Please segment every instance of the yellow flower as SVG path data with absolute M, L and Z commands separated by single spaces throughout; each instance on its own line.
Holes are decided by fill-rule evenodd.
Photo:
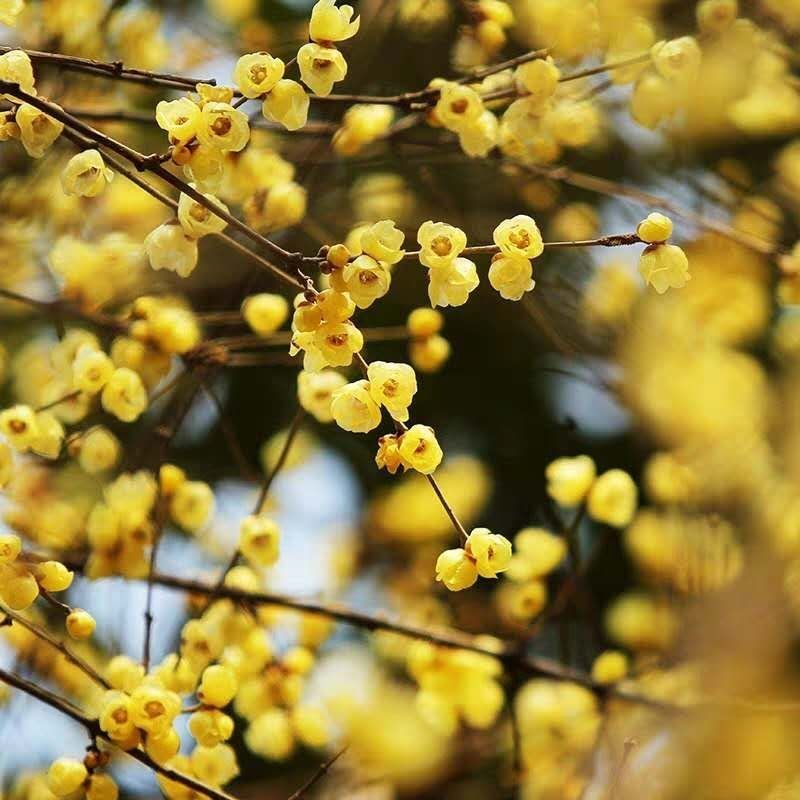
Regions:
M 461 591 L 474 585 L 478 577 L 478 571 L 475 563 L 462 548 L 445 550 L 439 556 L 436 563 L 436 580 L 443 583 L 449 591 Z
M 119 792 L 118 786 L 111 776 L 103 773 L 95 772 L 89 776 L 88 783 L 86 790 L 86 800 L 118 800 Z
M 475 559 L 477 571 L 481 577 L 490 578 L 496 578 L 499 573 L 507 570 L 512 556 L 512 545 L 510 541 L 501 535 L 492 533 L 488 528 L 474 528 L 468 537 L 465 546 L 466 551 Z
M 638 493 L 636 485 L 628 473 L 619 469 L 612 469 L 599 476 L 594 483 L 588 495 L 587 508 L 589 515 L 596 520 L 615 527 L 624 527 L 630 523 L 636 510 Z
M 485 157 L 491 149 L 497 145 L 499 140 L 499 122 L 493 112 L 486 110 L 473 122 L 466 124 L 458 130 L 459 143 L 463 151 L 470 157 Z
M 109 469 L 115 465 L 119 458 L 121 447 L 119 441 L 112 432 L 102 426 L 95 426 L 88 431 L 80 438 L 79 443 L 78 461 L 82 469 L 89 474 L 95 474 Z
M 330 94 L 335 83 L 344 79 L 347 73 L 347 64 L 341 52 L 331 47 L 325 47 L 315 43 L 309 43 L 298 49 L 297 60 L 302 81 L 317 95 L 326 96 Z
M 399 452 L 405 467 L 413 469 L 423 474 L 430 475 L 435 471 L 441 462 L 443 453 L 432 428 L 421 424 L 415 424 L 400 436 Z
M 705 34 L 718 34 L 727 30 L 737 17 L 738 11 L 738 0 L 702 0 L 697 5 L 695 11 L 699 30 Z
M 277 562 L 280 554 L 280 530 L 276 522 L 271 518 L 263 514 L 247 516 L 241 523 L 240 530 L 239 548 L 247 560 L 254 566 L 263 567 L 271 566 Z
M 318 0 L 312 9 L 309 25 L 309 37 L 312 41 L 325 43 L 342 41 L 350 38 L 358 32 L 360 24 L 360 17 L 353 18 L 354 8 L 348 4 L 337 8 L 335 4 L 336 0 Z
M 221 708 L 229 704 L 233 699 L 238 688 L 236 676 L 231 668 L 223 665 L 213 665 L 206 668 L 202 675 L 200 685 L 197 691 L 198 698 L 203 704 Z
M 261 293 L 246 297 L 241 306 L 242 316 L 253 331 L 260 336 L 268 336 L 280 328 L 288 316 L 289 306 L 287 300 L 281 295 L 266 293 Z
M 156 684 L 147 682 L 140 684 L 131 693 L 130 713 L 135 726 L 150 735 L 157 736 L 163 736 L 170 728 L 173 721 L 181 711 L 181 701 L 179 695 L 167 690 Z
M 250 132 L 248 118 L 246 114 L 226 103 L 210 102 L 204 105 L 201 111 L 201 118 L 198 125 L 196 136 L 201 143 L 225 152 L 238 152 L 244 149 L 250 138 Z
M 301 371 L 298 375 L 297 386 L 299 402 L 303 409 L 314 416 L 319 422 L 325 423 L 333 421 L 331 406 L 333 393 L 348 383 L 344 376 L 332 369 L 324 369 L 318 372 L 311 372 Z
M 674 88 L 669 81 L 654 72 L 650 71 L 641 76 L 635 85 L 630 101 L 630 112 L 633 119 L 643 126 L 649 129 L 655 129 L 662 122 L 672 116 L 677 107 L 677 98 Z
M 578 505 L 585 499 L 596 477 L 596 468 L 593 459 L 587 455 L 581 455 L 570 458 L 564 457 L 556 459 L 549 464 L 545 471 L 547 482 L 547 492 L 559 505 L 569 507 Z
M 353 155 L 361 150 L 366 145 L 377 140 L 388 132 L 394 119 L 394 109 L 391 105 L 372 103 L 352 105 L 344 114 L 341 127 L 337 129 L 332 140 L 333 147 L 336 152 L 346 156 Z
M 380 437 L 378 449 L 375 459 L 376 466 L 380 469 L 384 468 L 391 474 L 395 474 L 400 466 L 404 464 L 400 455 L 397 435 L 393 434 L 384 436 Z
M 466 258 L 456 258 L 446 266 L 429 270 L 429 283 L 428 294 L 432 307 L 462 306 L 467 302 L 469 295 L 479 284 L 476 265 L 470 260 Z
M 234 81 L 243 95 L 249 98 L 255 98 L 270 92 L 283 77 L 285 66 L 283 61 L 264 52 L 243 55 L 238 59 L 234 71 Z
M 185 148 L 188 159 L 186 163 L 175 155 L 177 151 L 173 150 L 173 162 L 178 163 L 183 163 L 184 175 L 202 191 L 218 191 L 221 186 L 225 168 L 225 156 L 221 151 L 212 146 L 199 144 L 194 144 L 191 149 Z
M 0 56 L 0 80 L 18 84 L 23 91 L 29 94 L 36 95 L 35 82 L 31 60 L 27 53 L 21 50 L 12 50 Z
M 426 221 L 419 227 L 417 240 L 421 247 L 419 259 L 424 266 L 432 269 L 450 266 L 465 248 L 467 243 L 466 234 L 460 229 L 443 222 Z
M 148 403 L 147 392 L 138 374 L 130 369 L 123 367 L 115 370 L 103 389 L 101 397 L 102 406 L 108 412 L 124 422 L 133 422 L 146 410 Z
M 295 337 L 295 341 L 305 350 L 308 362 L 304 362 L 306 368 L 315 371 L 325 366 L 349 366 L 352 362 L 354 354 L 360 351 L 363 346 L 363 336 L 356 326 L 350 322 L 325 322 L 311 336 L 310 342 L 301 341 L 301 335 Z
M 530 259 L 538 257 L 543 251 L 543 240 L 536 222 L 529 216 L 521 214 L 512 218 L 504 220 L 496 227 L 493 233 L 493 239 L 502 254 Z
M 402 260 L 405 252 L 402 248 L 405 236 L 403 232 L 397 229 L 394 220 L 381 220 L 368 227 L 361 235 L 361 244 L 362 252 L 378 261 L 393 265 Z
M 409 416 L 408 409 L 417 390 L 417 380 L 413 369 L 409 364 L 375 361 L 369 364 L 367 374 L 370 392 L 375 402 L 383 405 L 394 419 L 404 422 L 408 420 Z
M 670 288 L 683 288 L 691 278 L 688 260 L 683 250 L 679 246 L 663 244 L 653 244 L 646 248 L 641 255 L 639 263 L 639 272 L 646 282 L 651 285 L 660 295 Z
M 31 445 L 31 450 L 38 455 L 51 460 L 56 459 L 60 455 L 65 436 L 64 428 L 51 411 L 41 411 L 36 414 L 37 435 Z
M 488 274 L 489 281 L 493 288 L 497 290 L 504 299 L 513 300 L 519 300 L 525 292 L 530 291 L 534 288 L 535 282 L 532 278 L 532 263 L 527 257 L 511 256 L 500 253 L 493 257 Z
M 87 197 L 95 197 L 105 189 L 106 184 L 112 180 L 114 175 L 112 171 L 106 167 L 101 153 L 95 149 L 89 149 L 73 156 L 68 163 L 61 174 L 61 183 L 65 194 Z
M 94 632 L 96 625 L 94 618 L 87 611 L 77 608 L 68 613 L 65 623 L 68 634 L 74 639 L 79 640 L 88 639 Z
M 652 244 L 658 244 L 666 242 L 670 238 L 673 229 L 673 225 L 670 219 L 664 215 L 658 212 L 653 212 L 637 226 L 637 234 L 645 243 Z
M 626 655 L 620 651 L 610 650 L 606 650 L 596 657 L 591 668 L 591 676 L 594 681 L 601 684 L 611 684 L 616 683 L 626 677 L 629 668 L 628 659 Z
M 545 608 L 548 597 L 547 586 L 542 580 L 534 579 L 519 583 L 505 582 L 499 587 L 494 599 L 501 615 L 516 623 L 528 622 L 537 616 Z
M 444 82 L 439 89 L 440 95 L 435 107 L 436 117 L 440 123 L 449 129 L 457 132 L 466 126 L 475 123 L 484 111 L 483 103 L 477 92 L 469 86 L 452 82 Z
M 196 532 L 206 525 L 214 513 L 215 503 L 213 491 L 206 483 L 199 481 L 185 481 L 176 488 L 170 500 L 169 510 L 172 518 L 179 526 L 188 532 L 192 533 Z
M 295 745 L 290 719 L 285 709 L 275 707 L 267 709 L 254 719 L 246 731 L 244 737 L 246 746 L 254 753 L 264 758 L 279 760 L 287 758 L 293 750 Z
M 451 351 L 450 343 L 443 336 L 435 335 L 419 341 L 412 341 L 409 350 L 410 359 L 415 368 L 419 371 L 429 373 L 437 372 L 449 358 Z
M 310 104 L 310 98 L 299 82 L 288 79 L 281 79 L 264 98 L 262 109 L 262 113 L 265 118 L 281 125 L 290 131 L 298 130 L 306 125 Z
M 694 79 L 699 71 L 702 54 L 698 41 L 689 35 L 668 41 L 656 43 L 651 50 L 654 66 L 661 76 L 668 80 L 681 80 L 685 82 Z
M 82 345 L 78 350 L 72 366 L 73 378 L 73 384 L 75 388 L 93 395 L 101 391 L 114 372 L 115 366 L 111 358 L 101 351 L 90 345 Z
M 43 156 L 60 135 L 64 128 L 63 124 L 34 107 L 28 104 L 22 104 L 18 108 L 14 119 L 20 130 L 20 139 L 28 155 L 37 159 Z
M 204 205 L 198 202 L 185 193 L 180 194 L 177 213 L 178 220 L 185 234 L 189 237 L 197 239 L 210 234 L 221 233 L 227 226 L 227 222 Z M 202 195 L 213 205 L 227 211 L 227 206 L 219 201 L 212 193 Z
M 47 561 L 37 564 L 32 568 L 36 578 L 42 588 L 50 592 L 58 592 L 66 590 L 72 583 L 74 574 L 61 563 L 57 561 Z
M 564 539 L 542 528 L 528 527 L 518 532 L 514 539 L 514 554 L 509 564 L 507 576 L 512 581 L 524 582 L 544 577 L 556 569 L 566 556 L 567 548 Z
M 188 724 L 189 731 L 199 744 L 205 747 L 213 747 L 220 743 L 229 740 L 234 730 L 234 722 L 228 715 L 217 709 L 203 709 L 192 714 Z
M 331 406 L 331 412 L 334 419 L 341 428 L 353 432 L 365 433 L 371 431 L 379 425 L 381 420 L 380 406 L 374 400 L 370 392 L 370 383 L 366 380 L 360 380 L 353 383 L 347 384 L 333 392 Z
M 9 564 L 16 560 L 22 549 L 21 539 L 15 534 L 4 533 L 0 535 L 0 564 Z
M 442 329 L 444 324 L 444 318 L 440 311 L 430 308 L 422 307 L 413 310 L 409 315 L 407 321 L 407 325 L 409 333 L 412 338 L 424 339 L 439 333 Z
M 130 714 L 130 697 L 124 691 L 108 691 L 103 697 L 100 715 L 98 721 L 101 729 L 116 741 L 129 739 L 135 732 L 135 726 Z M 113 685 L 114 681 L 109 681 Z
M 187 236 L 182 226 L 175 222 L 160 225 L 148 234 L 144 242 L 144 247 L 151 266 L 155 270 L 165 269 L 176 273 L 181 277 L 187 277 L 194 271 L 198 261 L 198 248 L 196 240 Z
M 24 610 L 31 606 L 39 595 L 39 586 L 33 575 L 26 568 L 15 565 L 0 565 L 0 599 L 13 610 L 19 611 Z
M 331 277 L 331 286 L 341 292 L 347 292 L 359 308 L 364 309 L 369 308 L 374 302 L 387 294 L 391 284 L 391 274 L 387 265 L 366 254 L 362 254 L 346 264 L 341 271 L 335 271 Z
M 271 231 L 292 226 L 298 223 L 305 215 L 307 199 L 305 189 L 294 181 L 283 181 L 265 190 L 257 190 L 244 204 L 244 210 L 248 223 L 260 230 Z
M 39 433 L 34 410 L 26 405 L 17 405 L 0 412 L 0 430 L 14 449 L 20 452 L 27 450 L 35 440 Z
M 202 109 L 202 106 L 209 102 L 226 103 L 231 103 L 234 95 L 234 90 L 230 87 L 213 85 L 206 83 L 197 83 L 196 90 L 199 96 L 198 104 Z
M 516 81 L 535 102 L 543 103 L 551 98 L 555 94 L 561 73 L 551 57 L 532 60 L 517 67 L 515 74 Z
M 77 791 L 84 783 L 88 776 L 88 771 L 82 762 L 72 759 L 62 758 L 55 761 L 50 765 L 47 776 L 47 782 L 50 789 L 54 794 L 60 797 L 65 797 Z
M 160 101 L 156 107 L 156 121 L 159 127 L 168 133 L 170 140 L 173 144 L 185 144 L 196 136 L 200 126 L 202 114 L 199 106 L 186 96 L 173 101 Z

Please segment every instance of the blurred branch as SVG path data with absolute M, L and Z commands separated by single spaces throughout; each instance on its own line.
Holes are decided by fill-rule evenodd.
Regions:
M 60 641 L 43 628 L 4 605 L 0 605 L 0 613 L 26 629 L 38 638 L 46 642 L 63 655 L 65 659 L 81 670 L 92 680 L 106 689 L 112 689 L 111 685 L 87 662 L 71 650 L 64 642 Z

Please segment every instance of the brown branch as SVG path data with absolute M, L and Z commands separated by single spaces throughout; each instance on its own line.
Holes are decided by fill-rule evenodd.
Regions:
M 155 572 L 153 582 L 162 587 L 194 594 L 233 600 L 249 606 L 271 605 L 325 617 L 369 631 L 388 631 L 449 648 L 462 649 L 496 658 L 511 668 L 517 668 L 528 674 L 576 682 L 602 697 L 610 697 L 665 710 L 680 710 L 652 698 L 630 692 L 622 688 L 598 683 L 587 674 L 549 659 L 530 656 L 521 651 L 516 643 L 497 639 L 491 644 L 469 634 L 451 629 L 431 629 L 391 619 L 387 616 L 367 614 L 338 603 L 302 599 L 280 594 L 261 592 L 248 592 L 226 585 L 219 587 L 197 580 Z M 71 566 L 78 570 L 82 568 L 77 564 Z
M 345 746 L 326 761 L 320 766 L 312 777 L 299 789 L 290 796 L 288 800 L 301 800 L 327 773 L 333 765 L 347 750 L 347 746 Z
M 205 83 L 216 85 L 216 79 L 195 79 L 175 75 L 125 67 L 121 61 L 108 62 L 57 53 L 32 50 L 9 46 L 0 46 L 0 55 L 16 50 L 22 49 L 34 63 L 50 64 L 66 70 L 81 72 L 101 77 L 119 79 L 152 86 L 194 91 L 197 83 Z

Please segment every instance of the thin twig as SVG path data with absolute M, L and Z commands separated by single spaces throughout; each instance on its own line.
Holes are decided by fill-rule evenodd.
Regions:
M 320 766 L 312 777 L 299 789 L 290 796 L 288 800 L 301 800 L 308 792 L 312 788 L 324 777 L 333 765 L 347 750 L 347 745 L 336 753 Z
M 100 739 L 116 747 L 120 747 L 100 729 L 97 719 L 90 717 L 68 701 L 16 674 L 0 668 L 0 681 L 20 690 L 61 712 L 83 726 L 92 739 Z M 157 763 L 142 750 L 136 748 L 129 750 L 120 750 L 169 780 L 176 782 L 213 800 L 237 800 L 234 796 L 220 789 L 210 786 L 195 778 L 172 768 Z
M 112 689 L 111 684 L 87 662 L 75 653 L 63 642 L 57 639 L 43 628 L 4 605 L 0 605 L 0 612 L 29 631 L 37 637 L 46 642 L 62 654 L 64 658 L 82 671 L 92 680 L 106 689 Z

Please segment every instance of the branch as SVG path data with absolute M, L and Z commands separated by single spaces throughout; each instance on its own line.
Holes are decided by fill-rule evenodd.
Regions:
M 122 749 L 100 729 L 97 719 L 90 717 L 68 701 L 44 689 L 14 673 L 0 669 L 0 681 L 20 690 L 57 710 L 85 727 L 91 739 L 100 739 L 119 749 Z M 213 800 L 237 800 L 234 796 L 205 784 L 197 779 L 169 767 L 158 764 L 143 751 L 138 749 L 120 750 L 167 779 L 181 784 Z
M 4 605 L 0 605 L 0 613 L 25 628 L 37 637 L 46 642 L 61 653 L 65 659 L 81 670 L 92 680 L 106 689 L 112 688 L 108 681 L 103 677 L 87 662 L 75 653 L 64 643 L 58 640 L 46 630 Z
M 130 163 L 140 172 L 149 171 L 191 198 L 256 244 L 282 259 L 284 263 L 297 266 L 302 259 L 302 254 L 291 253 L 269 239 L 263 236 L 216 203 L 165 168 L 161 162 L 162 157 L 158 155 L 145 155 L 123 143 L 83 122 L 53 103 L 25 92 L 15 83 L 0 80 L 0 91 L 34 107 L 62 123 L 68 128 L 84 137 L 95 147 L 103 147 L 119 155 Z M 304 289 L 306 284 L 271 263 L 269 269 L 284 281 L 296 288 Z
M 301 800 L 308 792 L 312 788 L 324 777 L 333 765 L 347 750 L 347 745 L 322 764 L 311 778 L 299 789 L 290 796 L 288 800 Z

